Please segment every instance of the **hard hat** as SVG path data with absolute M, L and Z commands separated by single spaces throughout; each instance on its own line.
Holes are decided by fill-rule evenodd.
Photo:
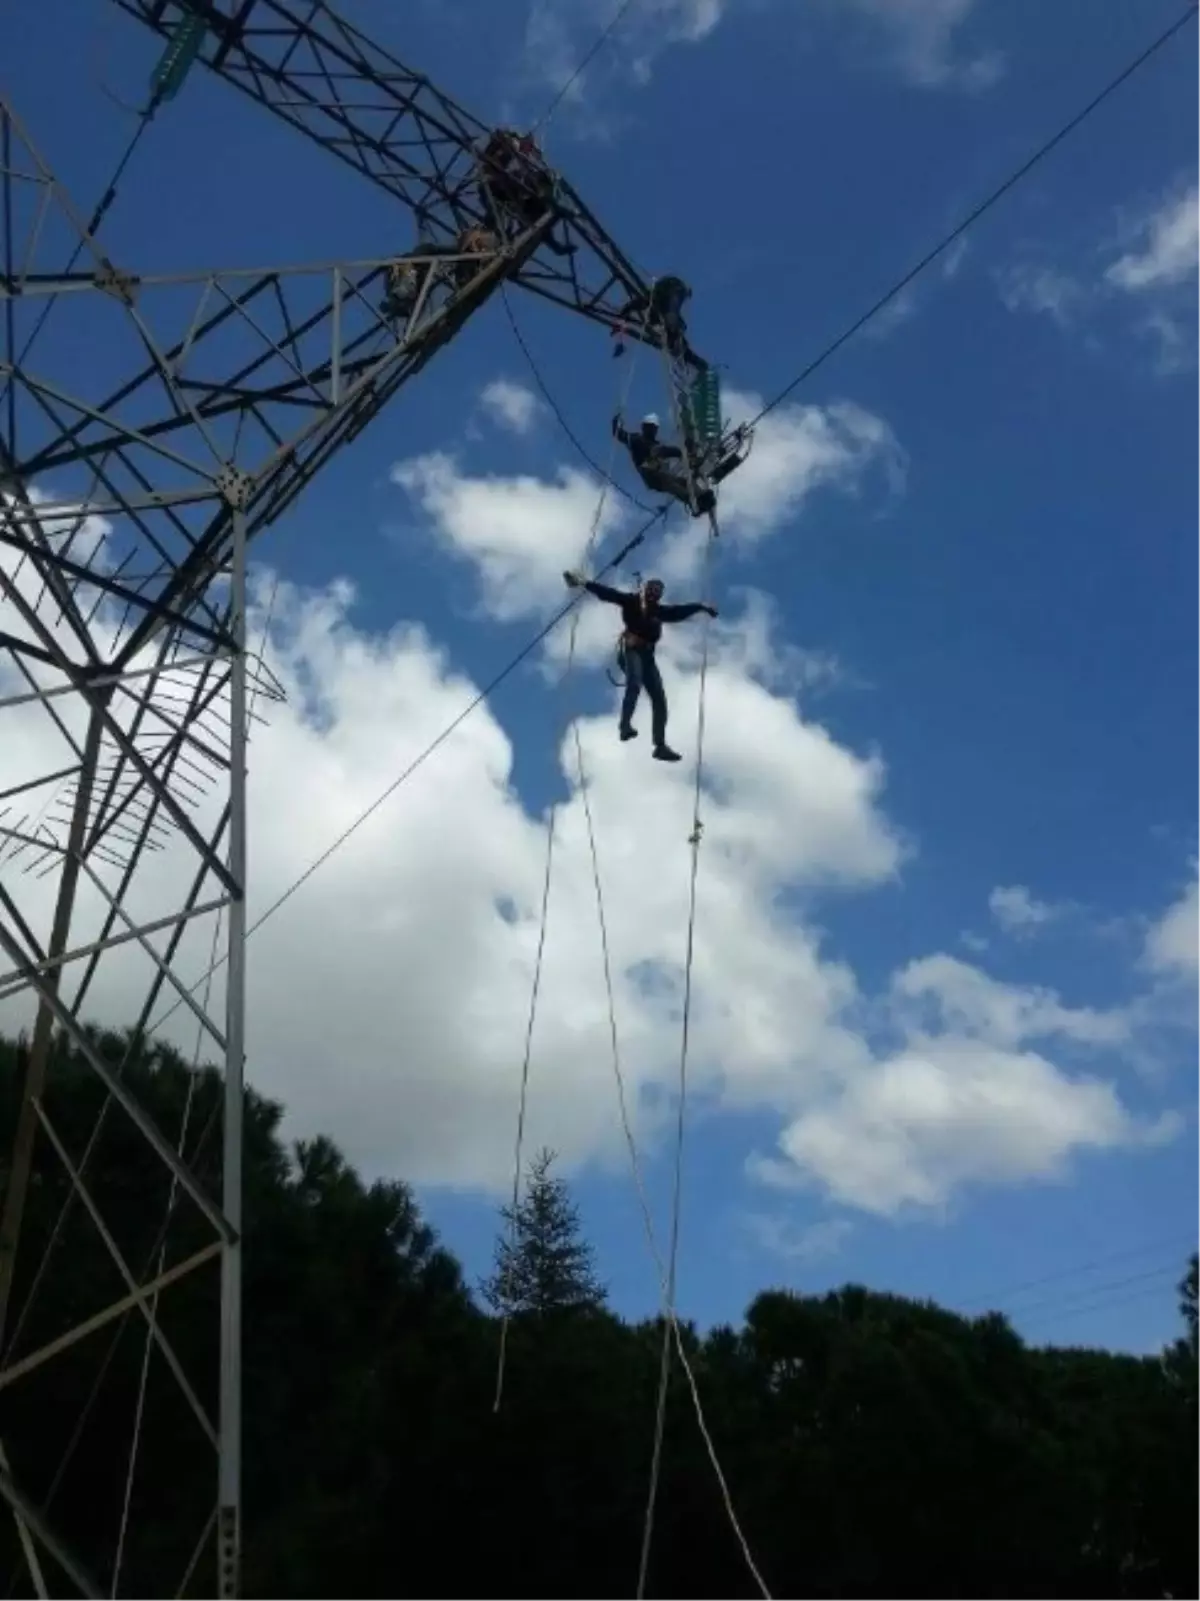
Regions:
M 660 427 L 660 422 L 658 416 L 654 413 L 650 413 L 643 417 L 642 422 L 643 427 L 649 426 Z

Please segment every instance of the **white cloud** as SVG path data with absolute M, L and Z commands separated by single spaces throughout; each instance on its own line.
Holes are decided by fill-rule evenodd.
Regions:
M 1105 275 L 1108 282 L 1125 291 L 1137 293 L 1186 282 L 1196 275 L 1198 251 L 1198 191 L 1193 182 L 1187 191 L 1170 196 L 1156 209 L 1144 217 L 1134 230 L 1140 241 L 1140 248 L 1128 251 L 1109 267 Z
M 1200 960 L 1200 886 L 1194 879 L 1182 895 L 1150 929 L 1146 939 L 1143 959 L 1147 966 L 1161 975 L 1195 980 Z
M 989 908 L 995 920 L 1006 933 L 1017 935 L 1028 934 L 1061 916 L 1064 908 L 1036 899 L 1025 885 L 995 886 L 989 897 Z
M 746 1215 L 745 1224 L 759 1246 L 768 1253 L 793 1262 L 810 1263 L 837 1255 L 853 1232 L 854 1224 L 849 1218 L 839 1217 L 823 1219 L 814 1223 L 804 1224 L 785 1216 L 771 1213 L 752 1212 Z
M 564 601 L 562 570 L 581 563 L 605 488 L 598 480 L 573 468 L 562 468 L 551 483 L 533 476 L 471 476 L 452 455 L 436 452 L 397 464 L 391 477 L 419 503 L 444 547 L 478 566 L 486 608 L 502 620 L 545 615 Z M 721 485 L 722 545 L 743 549 L 756 545 L 803 512 L 811 497 L 823 488 L 857 496 L 875 475 L 881 476 L 890 496 L 901 493 L 908 460 L 886 421 L 849 401 L 824 406 L 784 405 L 759 422 L 749 460 Z M 676 593 L 700 582 L 708 522 L 674 511 L 675 532 L 665 538 L 654 528 L 630 564 L 662 575 Z M 636 526 L 625 502 L 609 489 L 600 512 L 596 566 L 602 565 Z M 617 627 L 615 615 L 591 610 L 581 619 L 576 647 L 580 658 L 595 662 L 609 656 Z M 752 418 L 761 408 L 761 397 L 732 389 L 725 394 L 725 412 L 731 424 Z M 762 666 L 763 617 L 751 626 Z M 621 481 L 636 481 L 626 463 L 617 461 Z M 561 656 L 566 635 L 551 641 L 551 655 Z M 618 587 L 629 578 L 613 573 L 607 580 Z M 798 658 L 791 652 L 782 659 L 790 670 Z M 778 646 L 771 640 L 770 660 L 779 661 Z
M 1006 308 L 1013 312 L 1024 311 L 1048 315 L 1061 326 L 1069 326 L 1088 303 L 1089 292 L 1086 286 L 1070 274 L 1049 266 L 1025 263 L 997 271 L 996 276 L 1001 298 Z
M 955 50 L 956 35 L 974 8 L 975 0 L 843 0 L 846 9 L 859 13 L 884 32 L 889 41 L 891 60 L 904 79 L 916 87 L 979 90 L 992 86 L 1004 72 L 1004 58 L 997 50 L 964 56 Z
M 692 1086 L 711 1107 L 770 1112 L 785 1129 L 772 1171 L 869 1210 L 940 1202 L 970 1183 L 1011 1183 L 1059 1171 L 1074 1150 L 1134 1143 L 1152 1133 L 1123 1108 L 1112 1085 L 1071 1076 L 1027 1047 L 1039 1039 L 1092 1050 L 1120 1048 L 1129 1028 L 1124 1015 L 1067 1007 L 1049 990 L 1012 988 L 942 954 L 908 964 L 873 1009 L 850 967 L 795 907 L 895 880 L 908 847 L 884 811 L 884 763 L 841 744 L 805 707 L 817 670 L 811 652 L 778 647 L 776 617 L 761 598 L 723 596 L 708 678 L 704 827 L 694 972 Z M 510 1175 L 512 1125 L 538 923 L 545 819 L 516 793 L 506 703 L 484 707 L 254 935 L 248 957 L 250 1078 L 288 1106 L 292 1135 L 327 1129 L 368 1173 L 396 1172 L 418 1182 L 502 1189 Z M 314 593 L 280 586 L 269 656 L 289 700 L 253 738 L 251 772 L 252 921 L 375 799 L 476 692 L 420 626 L 405 622 L 383 636 L 356 627 L 349 584 Z M 615 739 L 615 691 L 603 712 L 579 721 L 605 895 L 623 1059 L 640 1138 L 653 1140 L 676 1068 L 693 802 L 690 759 L 671 770 L 649 760 L 645 737 L 628 747 Z M 529 1145 L 551 1141 L 568 1167 L 590 1160 L 621 1165 L 591 864 L 572 740 L 559 743 L 563 799 L 532 1075 Z M 537 615 L 562 598 L 561 567 L 578 556 L 596 507 L 595 483 L 567 470 L 552 480 L 471 478 L 448 456 L 433 454 L 396 470 L 446 548 L 478 570 L 485 604 L 500 618 Z M 865 413 L 795 408 L 778 419 L 791 442 L 730 525 L 730 538 L 761 538 L 821 483 L 850 488 L 895 447 L 885 426 Z M 667 631 L 662 649 L 676 745 L 691 758 L 697 714 L 700 620 Z M 0 786 L 61 764 L 59 734 L 39 708 L 4 715 Z M 149 972 L 144 955 L 126 946 L 103 966 L 89 1015 L 126 1023 Z M 174 839 L 138 879 L 129 910 L 146 920 L 181 902 L 191 862 Z M 28 877 L 16 889 L 35 928 L 48 927 L 53 883 Z M 588 599 L 579 615 L 606 651 L 616 627 L 613 611 Z M 198 925 L 185 939 L 183 971 L 205 967 L 211 928 Z M 93 937 L 101 911 L 86 888 L 73 938 Z M 902 1032 L 901 1044 L 880 1045 L 872 1010 Z M 180 1011 L 169 1034 L 190 1048 L 193 1026 Z M 12 1002 L 0 1004 L 0 1028 L 21 1020 Z M 214 791 L 197 814 L 211 821 L 219 804 Z M 624 513 L 613 508 L 610 538 L 620 538 Z
M 1093 349 L 1104 317 L 1119 313 L 1128 324 L 1130 307 L 1134 308 L 1133 330 L 1154 346 L 1156 372 L 1165 376 L 1192 366 L 1195 352 L 1195 297 L 1192 285 L 1197 269 L 1197 189 L 1194 181 L 1186 188 L 1177 185 L 1166 199 L 1123 220 L 1117 228 L 1120 254 L 1101 270 L 1094 257 L 1090 267 L 1067 271 L 1047 263 L 1022 262 L 997 271 L 995 277 L 1002 301 L 1010 311 L 1048 315 L 1063 328 L 1085 328 Z M 1097 253 L 1100 260 L 1113 255 L 1112 240 Z
M 716 29 L 725 14 L 725 0 L 641 0 L 627 10 L 612 33 L 607 36 L 604 49 L 589 62 L 583 76 L 575 76 L 581 60 L 602 29 L 610 24 L 617 9 L 616 0 L 578 0 L 567 6 L 556 0 L 531 0 L 525 31 L 525 58 L 529 75 L 560 90 L 565 88 L 564 101 L 579 106 L 586 100 L 596 79 L 609 76 L 616 61 L 632 81 L 643 86 L 651 80 L 654 59 L 671 45 L 700 43 Z
M 292 1135 L 327 1128 L 368 1172 L 393 1171 L 420 1182 L 500 1187 L 507 1181 L 517 1080 L 537 928 L 545 828 L 512 791 L 512 744 L 491 709 L 481 708 L 396 798 L 359 831 L 250 942 L 249 1071 L 256 1086 L 286 1102 Z M 709 679 L 708 799 L 697 946 L 693 1081 L 700 1095 L 751 1106 L 800 1094 L 807 1075 L 861 1058 L 861 1045 L 834 1015 L 855 991 L 848 969 L 822 959 L 814 936 L 779 912 L 776 898 L 790 887 L 869 884 L 893 872 L 899 851 L 880 809 L 881 764 L 856 757 L 802 718 L 797 708 L 747 677 L 748 647 L 733 617 L 723 624 Z M 382 637 L 355 628 L 349 584 L 310 594 L 282 584 L 276 600 L 270 659 L 290 699 L 254 737 L 251 768 L 251 921 L 354 820 L 474 694 L 419 627 L 404 623 Z M 655 1129 L 644 1095 L 671 1084 L 677 1068 L 680 987 L 692 809 L 690 770 L 666 770 L 618 743 L 609 713 L 580 723 L 600 848 L 626 1072 L 642 1135 Z M 551 1139 L 569 1165 L 590 1159 L 621 1163 L 590 861 L 570 742 L 561 748 L 566 781 L 535 1053 L 529 1140 Z M 37 707 L 5 717 L 0 786 L 60 762 L 55 727 Z M 145 956 L 126 946 L 105 962 L 88 1014 L 117 1024 L 129 1020 L 149 972 Z M 129 902 L 132 915 L 148 920 L 181 902 L 191 862 L 175 840 L 142 873 Z M 693 642 L 681 636 L 667 665 L 680 747 L 689 750 L 698 694 Z M 44 931 L 51 911 L 51 880 L 20 883 L 24 913 Z M 183 972 L 203 970 L 212 929 L 198 926 L 184 941 Z M 96 932 L 101 906 L 85 885 L 73 935 L 82 943 Z M 179 1011 L 168 1035 L 190 1049 L 193 1023 Z M 12 1001 L 0 1005 L 0 1027 L 13 1030 L 27 1015 Z M 211 821 L 218 799 L 211 794 L 198 813 Z
M 483 408 L 496 424 L 520 436 L 527 435 L 532 431 L 540 410 L 540 402 L 533 392 L 525 386 L 504 378 L 499 378 L 486 385 L 480 397 Z
M 1052 1037 L 1096 1047 L 1121 1046 L 1130 1039 L 1131 1025 L 1127 1012 L 1118 1009 L 1107 1011 L 1065 1007 L 1053 990 L 1041 987 L 1009 985 L 993 979 L 979 969 L 943 952 L 911 962 L 892 978 L 892 1000 L 896 1015 L 910 1035 L 932 1032 L 961 1035 L 1011 1049 L 1028 1042 Z
M 656 58 L 671 46 L 699 44 L 710 38 L 734 8 L 733 0 L 640 0 L 623 14 L 601 52 L 587 64 L 585 78 L 573 78 L 583 55 L 617 12 L 617 0 L 531 0 L 525 32 L 525 57 L 529 76 L 565 91 L 564 99 L 578 109 L 595 100 L 595 80 L 613 76 L 614 68 L 639 87 L 650 83 Z M 836 0 L 826 8 L 839 20 L 851 11 L 885 40 L 885 53 L 891 66 L 905 82 L 924 89 L 983 90 L 995 83 L 1004 72 L 1004 57 L 995 49 L 966 54 L 957 47 L 960 34 L 977 0 Z
M 1112 1085 L 1091 1078 L 1070 1079 L 1039 1054 L 1002 1049 L 976 1040 L 951 1038 L 925 1040 L 860 1073 L 826 1104 L 805 1112 L 786 1129 L 779 1142 L 785 1161 L 759 1167 L 761 1177 L 795 1186 L 817 1183 L 841 1204 L 884 1215 L 909 1207 L 941 1210 L 959 1190 L 976 1185 L 1045 1181 L 1063 1177 L 1074 1153 L 1135 1145 L 1168 1137 L 1175 1130 L 1173 1122 L 1144 1123 L 1124 1110 Z
M 610 492 L 601 503 L 601 486 L 585 473 L 564 466 L 552 483 L 532 476 L 474 478 L 462 473 L 453 457 L 437 451 L 396 465 L 391 477 L 419 503 L 446 549 L 477 564 L 484 588 L 484 603 L 502 621 L 549 610 L 564 600 L 562 571 L 580 561 L 598 516 L 598 537 L 601 541 L 622 522 L 621 502 Z
M 880 472 L 891 495 L 902 493 L 906 479 L 908 459 L 887 422 L 848 400 L 825 405 L 784 405 L 757 424 L 750 459 L 721 486 L 720 510 L 722 531 L 745 543 L 753 543 L 799 515 L 808 497 L 821 488 L 836 488 L 840 493 L 858 494 L 870 474 Z M 724 411 L 731 426 L 754 418 L 763 405 L 760 396 L 731 389 L 724 394 Z

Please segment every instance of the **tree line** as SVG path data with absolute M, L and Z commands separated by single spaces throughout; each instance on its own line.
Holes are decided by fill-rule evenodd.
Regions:
M 520 1207 L 502 1218 L 493 1274 L 474 1290 L 401 1181 L 364 1182 L 328 1138 L 284 1144 L 281 1106 L 248 1089 L 245 1104 L 244 1593 L 250 1596 L 622 1596 L 635 1592 L 662 1345 L 661 1321 L 626 1322 L 609 1309 L 567 1188 L 546 1151 L 535 1159 Z M 1176 1597 L 1197 1594 L 1197 1260 L 1193 1254 L 1180 1287 L 1181 1335 L 1155 1357 L 1028 1346 L 998 1312 L 976 1317 L 854 1285 L 813 1297 L 770 1288 L 754 1298 L 740 1326 L 682 1331 L 714 1441 L 750 1550 L 775 1597 Z M 214 1499 L 215 1459 L 192 1408 L 157 1350 L 145 1366 L 145 1403 L 127 1509 L 127 1469 L 144 1360 L 146 1320 L 134 1310 L 0 1392 L 0 1438 L 21 1487 L 66 1531 L 103 1592 L 132 1595 L 176 1594 Z M 212 1232 L 116 1106 L 92 1139 L 106 1091 L 75 1048 L 56 1041 L 44 1109 L 73 1164 L 85 1166 L 105 1223 L 140 1282 L 210 1243 Z M 84 1205 L 65 1206 L 72 1182 L 45 1136 L 38 1140 L 3 1360 L 8 1365 L 127 1291 Z M 678 1361 L 667 1397 L 663 1461 L 647 1593 L 661 1598 L 757 1595 L 726 1514 Z M 90 1037 L 218 1196 L 222 1078 L 214 1068 L 193 1071 L 171 1048 L 96 1029 Z M 218 1277 L 211 1263 L 163 1291 L 157 1316 L 202 1405 L 216 1416 Z M 0 1039 L 0 1148 L 6 1168 L 22 1090 L 18 1042 Z M 10 1596 L 34 1594 L 8 1513 L 0 1524 L 0 1579 Z M 493 1411 L 500 1320 L 508 1322 L 503 1404 Z M 181 1593 L 213 1594 L 209 1548 Z M 49 1593 L 74 1593 L 47 1559 Z

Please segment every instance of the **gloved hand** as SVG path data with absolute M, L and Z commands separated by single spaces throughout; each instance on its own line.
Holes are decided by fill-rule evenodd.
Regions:
M 710 604 L 705 604 L 703 608 L 711 618 L 716 619 L 719 615 L 718 610 L 716 607 Z
M 583 575 L 577 572 L 568 570 L 563 573 L 564 580 L 568 587 L 572 588 L 581 587 L 585 581 Z

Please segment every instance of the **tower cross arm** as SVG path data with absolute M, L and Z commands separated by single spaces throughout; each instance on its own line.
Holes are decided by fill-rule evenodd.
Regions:
M 465 228 L 491 224 L 492 212 L 479 183 L 479 158 L 492 128 L 325 5 L 286 0 L 185 0 L 187 8 L 205 22 L 197 60 L 407 206 L 425 235 L 443 242 L 456 238 Z M 569 183 L 559 179 L 555 192 L 558 250 L 549 242 L 513 276 L 518 285 L 612 328 L 620 324 L 622 307 L 646 295 L 649 285 Z M 116 5 L 169 42 L 181 17 L 177 0 L 113 0 Z

